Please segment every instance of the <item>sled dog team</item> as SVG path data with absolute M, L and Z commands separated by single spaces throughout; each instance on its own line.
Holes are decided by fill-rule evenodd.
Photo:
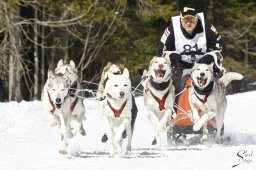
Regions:
M 131 151 L 131 142 L 137 114 L 137 108 L 134 97 L 131 92 L 131 83 L 128 69 L 121 64 L 114 64 L 110 62 L 103 68 L 97 94 L 97 98 L 99 102 L 99 111 L 103 118 L 105 125 L 105 133 L 102 138 L 102 142 L 108 141 L 110 146 L 109 155 L 111 157 L 122 150 L 123 139 L 127 137 L 127 141 L 126 151 Z M 77 70 L 72 59 L 68 65 L 60 59 L 54 72 L 48 70 L 48 78 L 44 86 L 41 97 L 43 108 L 43 113 L 51 126 L 59 126 L 61 134 L 61 139 L 59 147 L 59 151 L 62 155 L 67 153 L 68 140 L 78 133 L 84 136 L 86 135 L 83 125 L 86 110 L 84 104 L 83 99 L 76 96 L 78 92 L 79 86 Z M 225 110 L 227 106 L 227 100 L 225 94 L 225 87 L 233 80 L 240 80 L 244 77 L 239 73 L 231 72 L 225 73 L 218 81 L 213 75 L 213 66 L 204 64 L 195 63 L 191 73 L 193 84 L 189 91 L 189 95 L 188 99 L 190 104 L 194 123 L 193 130 L 197 131 L 202 128 L 203 130 L 201 141 L 207 140 L 208 131 L 207 130 L 207 121 L 215 117 L 216 121 L 217 133 L 214 139 L 218 144 L 221 140 L 221 129 L 223 125 Z M 161 141 L 160 132 L 166 132 L 173 126 L 170 120 L 175 116 L 173 113 L 173 107 L 175 95 L 175 90 L 172 84 L 172 71 L 169 56 L 164 53 L 162 57 L 154 57 L 150 62 L 148 69 L 144 71 L 142 78 L 142 82 L 145 107 L 147 111 L 147 116 L 154 130 L 156 148 L 161 149 Z M 209 87 L 211 89 L 206 96 L 200 92 Z M 198 107 L 202 110 L 201 116 L 198 113 Z

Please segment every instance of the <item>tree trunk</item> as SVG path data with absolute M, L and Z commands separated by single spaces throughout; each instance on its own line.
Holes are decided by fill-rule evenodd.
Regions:
M 39 85 L 38 83 L 39 79 L 38 80 L 39 72 L 39 66 L 38 45 L 37 46 L 38 40 L 38 32 L 39 32 L 37 23 L 35 23 L 34 28 L 35 28 L 34 35 L 34 41 L 37 43 L 34 43 L 34 87 L 33 98 L 34 100 L 39 99 L 39 95 L 38 91 Z M 35 10 L 34 13 L 35 15 L 34 16 L 37 21 L 38 17 L 38 13 L 37 9 L 33 9 Z

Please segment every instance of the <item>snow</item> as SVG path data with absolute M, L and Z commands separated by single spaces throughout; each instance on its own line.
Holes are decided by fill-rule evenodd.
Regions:
M 78 170 L 113 170 L 117 169 L 122 170 L 177 170 L 179 169 L 212 170 L 216 169 L 221 170 L 235 169 L 234 170 L 256 169 L 256 135 L 255 131 L 256 127 L 256 110 L 255 112 L 256 91 L 251 92 L 242 93 L 227 96 L 228 100 L 228 106 L 225 117 L 225 135 L 230 137 L 232 141 L 221 144 L 216 144 L 211 138 L 207 144 L 202 144 L 198 142 L 199 136 L 195 135 L 190 138 L 191 144 L 170 145 L 164 140 L 162 151 L 155 150 L 151 143 L 153 136 L 153 131 L 145 114 L 145 110 L 142 97 L 137 97 L 136 100 L 139 110 L 138 116 L 136 122 L 132 144 L 132 152 L 129 154 L 122 153 L 114 158 L 108 158 L 109 147 L 108 143 L 103 144 L 100 140 L 104 130 L 104 124 L 102 119 L 98 112 L 98 106 L 97 102 L 91 99 L 86 99 L 87 111 L 85 126 L 87 134 L 85 137 L 78 135 L 69 141 L 68 155 L 61 155 L 57 152 L 60 139 L 59 129 L 50 126 L 43 118 L 41 111 L 41 101 L 23 102 L 18 103 L 16 102 L 0 103 L 0 170 L 69 170 L 73 169 Z M 232 166 L 239 163 L 241 164 L 233 168 Z M 163 133 L 162 138 L 166 138 Z

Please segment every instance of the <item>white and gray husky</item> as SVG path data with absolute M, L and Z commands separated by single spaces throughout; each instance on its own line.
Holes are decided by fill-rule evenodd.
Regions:
M 69 78 L 71 74 L 70 73 L 68 68 L 65 68 L 63 73 L 59 72 L 54 74 L 50 69 L 48 72 L 48 78 L 44 86 L 41 96 L 42 103 L 43 115 L 48 121 L 51 126 L 59 126 L 61 133 L 61 139 L 59 151 L 62 155 L 67 153 L 68 138 L 72 138 L 75 133 L 76 135 L 79 131 L 81 135 L 86 135 L 84 130 L 82 121 L 84 120 L 84 116 L 85 112 L 83 103 L 75 100 L 69 93 L 70 87 L 71 87 L 71 83 Z M 76 126 L 71 130 L 71 118 L 75 119 Z
M 123 141 L 122 135 L 125 129 L 127 133 L 128 139 L 126 150 L 131 151 L 132 128 L 131 127 L 132 115 L 131 111 L 132 105 L 131 82 L 129 78 L 129 74 L 128 69 L 125 68 L 122 74 L 115 75 L 109 71 L 108 76 L 108 80 L 106 83 L 104 90 L 104 95 L 107 98 L 103 102 L 103 107 L 102 111 L 104 121 L 106 125 L 106 130 L 108 138 L 110 145 L 110 157 L 114 156 L 116 152 L 120 151 L 122 147 L 122 139 Z
M 243 77 L 240 73 L 232 72 L 224 73 L 222 77 L 218 80 L 214 78 L 213 71 L 213 64 L 209 65 L 196 63 L 192 69 L 191 77 L 193 82 L 192 86 L 189 90 L 189 100 L 192 111 L 194 124 L 193 129 L 195 131 L 197 131 L 203 127 L 203 135 L 200 141 L 206 141 L 208 137 L 207 138 L 208 133 L 207 128 L 207 121 L 213 119 L 211 118 L 216 118 L 217 133 L 216 134 L 215 139 L 217 143 L 221 142 L 221 131 L 223 124 L 224 118 L 224 114 L 227 106 L 226 91 L 226 87 L 231 81 L 236 80 L 241 80 Z M 200 118 L 198 111 L 198 107 L 203 111 Z
M 155 133 L 155 138 L 152 144 L 156 144 L 156 149 L 161 149 L 161 143 L 160 132 L 164 132 L 169 130 L 170 126 L 170 122 L 172 114 L 174 98 L 174 86 L 172 85 L 171 68 L 171 64 L 169 58 L 169 56 L 164 54 L 163 57 L 154 57 L 150 62 L 149 67 L 147 72 L 145 69 L 143 75 L 148 77 L 144 80 L 142 84 L 144 87 L 144 103 L 147 110 L 147 116 L 151 123 Z
M 58 62 L 57 67 L 55 70 L 55 74 L 64 74 L 64 73 L 67 68 L 69 72 L 69 76 L 68 74 L 70 85 L 69 94 L 71 102 L 70 105 L 72 116 L 74 118 L 72 122 L 76 123 L 75 129 L 74 127 L 72 131 L 74 135 L 75 134 L 79 132 L 80 132 L 80 134 L 84 136 L 85 135 L 85 131 L 83 127 L 83 123 L 85 119 L 86 121 L 85 115 L 86 111 L 83 98 L 78 97 L 75 95 L 80 93 L 76 91 L 82 88 L 78 80 L 78 72 L 75 66 L 75 64 L 71 59 L 69 64 L 64 64 L 62 59 Z
M 42 102 L 43 114 L 47 119 L 49 122 L 50 126 L 55 126 L 59 125 L 61 130 L 61 141 L 59 151 L 62 154 L 66 154 L 67 152 L 66 150 L 68 139 L 73 137 L 71 130 L 70 120 L 71 118 L 70 101 L 70 97 L 67 96 L 70 85 L 68 78 L 68 76 L 69 72 L 66 70 L 65 74 L 59 75 L 54 75 L 52 71 L 50 69 L 48 72 L 48 78 L 44 86 L 41 97 Z

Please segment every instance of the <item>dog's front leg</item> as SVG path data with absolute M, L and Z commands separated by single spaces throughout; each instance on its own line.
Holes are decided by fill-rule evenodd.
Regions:
M 217 102 L 214 95 L 209 95 L 207 99 L 207 101 L 203 108 L 201 109 L 204 109 L 206 112 L 207 110 L 209 111 L 205 114 L 194 124 L 193 129 L 194 131 L 198 131 L 207 121 L 211 119 L 215 116 L 216 116 L 217 112 L 217 105 L 216 101 Z
M 195 96 L 193 96 L 189 95 L 189 102 L 192 112 L 193 119 L 194 125 L 200 118 L 197 108 L 196 103 L 195 103 L 191 101 L 195 100 L 195 99 Z M 193 98 L 194 98 L 193 100 L 192 98 Z
M 216 143 L 220 143 L 222 142 L 221 133 L 223 125 L 224 120 L 224 116 L 227 104 L 227 100 L 223 100 L 221 104 L 220 105 L 220 109 L 219 107 L 218 114 L 216 116 L 216 120 L 217 132 L 215 138 Z
M 83 122 L 86 118 L 85 117 L 85 108 L 82 100 L 81 99 L 77 99 L 79 100 L 76 105 L 74 111 L 73 109 L 72 115 L 76 115 L 76 125 L 72 130 L 72 134 L 75 135 L 79 132 L 83 137 L 84 135 L 85 137 L 86 133 L 83 126 Z
M 126 151 L 129 151 L 127 152 L 131 151 L 131 147 L 132 133 L 132 128 L 130 123 L 126 129 L 128 140 L 127 144 Z
M 163 116 L 159 122 L 158 127 L 158 131 L 160 131 L 164 130 L 164 131 L 168 130 L 166 126 L 167 124 L 167 120 L 168 122 L 171 115 L 172 109 L 166 109 Z
M 46 119 L 47 119 L 51 127 L 54 127 L 58 125 L 58 123 L 60 123 L 59 117 L 56 115 L 55 115 L 49 111 L 47 111 L 46 115 Z
M 61 140 L 60 144 L 59 151 L 61 154 L 67 154 L 67 151 L 66 151 L 68 139 L 67 136 L 67 132 L 65 119 L 63 114 L 61 114 L 59 115 L 60 119 L 60 126 L 61 136 Z
M 216 115 L 216 111 L 209 111 L 209 112 L 205 114 L 194 124 L 193 129 L 194 131 L 198 131 L 206 122 L 207 124 L 207 121 L 211 119 Z
M 192 107 L 192 112 L 194 125 L 197 121 L 198 123 L 198 121 L 200 118 L 198 111 L 195 105 Z
M 207 122 L 203 125 L 203 136 L 202 134 L 201 142 L 205 143 L 208 139 L 208 135 Z
M 122 134 L 127 127 L 128 127 L 130 119 L 126 118 L 124 118 L 124 120 L 122 122 L 116 130 L 114 137 L 114 142 L 113 140 L 114 145 L 119 147 L 120 148 L 121 148 L 121 144 L 123 137 L 122 139 Z
M 111 128 L 110 118 L 106 117 L 108 116 L 103 115 L 103 119 L 105 123 L 105 127 L 106 133 L 108 137 L 108 139 L 110 146 L 110 152 L 109 157 L 113 157 L 115 153 L 115 150 L 113 142 L 113 128 Z
M 161 146 L 160 130 L 158 130 L 162 128 L 159 128 L 159 124 L 160 124 L 159 120 L 156 116 L 154 112 L 150 111 L 149 112 L 149 116 L 148 116 L 150 120 L 155 134 L 156 144 L 156 148 L 160 150 Z

